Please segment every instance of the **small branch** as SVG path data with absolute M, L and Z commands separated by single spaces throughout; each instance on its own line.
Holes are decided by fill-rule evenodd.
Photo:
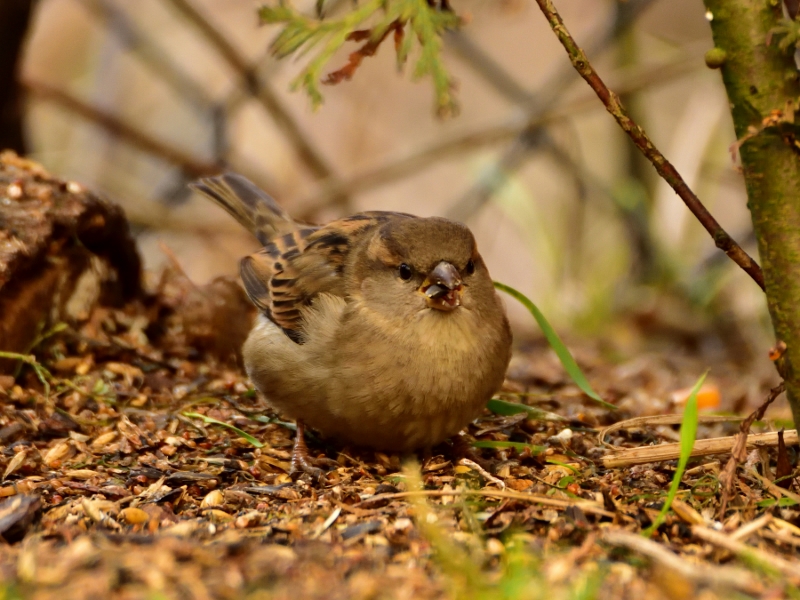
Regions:
M 0 149 L 13 149 L 21 155 L 25 153 L 26 142 L 23 130 L 23 96 L 19 76 L 21 72 L 22 55 L 27 32 L 32 25 L 34 4 L 33 0 L 20 0 L 13 2 L 0 2 Z
M 209 110 L 215 103 L 210 94 L 183 71 L 167 52 L 145 34 L 128 16 L 125 11 L 110 0 L 79 0 L 94 17 L 105 21 L 105 26 L 113 33 L 118 40 L 165 83 L 174 90 L 179 97 L 204 111 Z
M 730 538 L 739 541 L 745 542 L 747 538 L 756 533 L 771 523 L 773 519 L 773 515 L 770 513 L 766 513 L 757 518 L 744 524 L 730 534 Z
M 652 164 L 661 177 L 671 186 L 712 237 L 717 247 L 721 249 L 738 265 L 765 291 L 765 286 L 763 272 L 757 263 L 727 234 L 681 177 L 675 168 L 654 145 L 642 128 L 629 117 L 616 94 L 608 88 L 590 64 L 585 54 L 569 33 L 551 0 L 536 0 L 554 32 L 566 50 L 575 69 L 599 97 L 608 111 Z
M 791 491 L 791 490 L 783 488 L 770 481 L 765 476 L 753 471 L 752 476 L 760 482 L 766 491 L 773 495 L 777 499 L 784 497 L 790 499 L 800 505 L 800 495 Z
M 448 214 L 451 218 L 466 220 L 488 202 L 501 188 L 511 174 L 517 171 L 532 157 L 533 153 L 543 147 L 553 147 L 539 125 L 530 123 L 517 134 L 513 143 L 457 202 L 451 208 Z M 574 76 L 569 65 L 553 74 L 534 94 L 527 93 L 520 86 L 508 87 L 512 80 L 510 74 L 504 73 L 502 67 L 485 54 L 477 60 L 478 46 L 467 49 L 462 43 L 460 51 L 469 65 L 481 77 L 509 100 L 516 103 L 525 95 L 528 99 L 522 103 L 529 115 L 542 114 L 558 106 L 565 90 L 573 84 Z M 611 19 L 603 26 L 590 45 L 594 52 L 598 52 L 610 45 L 653 0 L 631 0 L 618 3 Z
M 43 385 L 45 392 L 45 397 L 49 397 L 50 393 L 50 386 L 49 381 L 52 377 L 49 371 L 37 361 L 35 355 L 25 355 L 13 352 L 0 351 L 0 358 L 19 361 L 28 365 L 33 369 L 38 379 Z
M 195 26 L 230 66 L 241 78 L 248 93 L 261 103 L 291 143 L 300 159 L 318 179 L 333 178 L 334 172 L 319 150 L 313 146 L 291 114 L 280 100 L 275 92 L 266 82 L 259 79 L 254 68 L 213 24 L 187 0 L 168 0 L 168 2 Z M 341 196 L 337 198 L 339 204 L 347 205 L 346 197 Z
M 736 437 L 736 442 L 731 451 L 731 456 L 719 477 L 723 485 L 723 490 L 717 514 L 721 520 L 724 516 L 732 492 L 736 467 L 745 460 L 747 448 L 748 435 L 753 422 L 762 418 L 768 408 L 780 394 L 786 390 L 783 382 L 771 390 L 766 400 L 741 423 L 740 432 Z
M 736 540 L 725 534 L 708 528 L 702 525 L 694 525 L 691 530 L 694 536 L 715 546 L 726 549 L 750 564 L 756 565 L 763 571 L 768 572 L 776 570 L 795 583 L 800 572 L 800 563 L 796 561 L 791 561 L 773 553 L 769 553 Z
M 619 468 L 633 465 L 679 459 L 680 453 L 680 443 L 676 442 L 643 447 L 625 449 L 603 457 L 602 461 L 605 468 Z M 696 457 L 723 454 L 734 451 L 739 436 L 727 436 L 695 441 L 691 456 Z M 778 432 L 769 433 L 754 434 L 747 437 L 745 446 L 749 449 L 760 447 L 778 447 Z M 786 445 L 798 445 L 800 441 L 796 430 L 787 430 L 784 435 Z
M 54 102 L 109 131 L 134 146 L 159 157 L 181 168 L 188 175 L 195 177 L 209 176 L 220 172 L 221 167 L 213 163 L 201 161 L 179 149 L 153 137 L 146 133 L 124 122 L 114 115 L 92 106 L 64 91 L 44 83 L 30 80 L 24 80 L 23 84 L 27 90 L 40 99 Z
M 587 94 L 567 104 L 555 106 L 545 110 L 540 105 L 530 109 L 525 117 L 514 115 L 482 129 L 458 134 L 391 160 L 340 182 L 330 179 L 321 182 L 319 191 L 298 203 L 305 208 L 303 218 L 309 220 L 318 212 L 328 206 L 335 195 L 340 193 L 356 195 L 389 184 L 408 175 L 433 167 L 438 163 L 484 147 L 504 142 L 572 116 L 579 112 L 597 107 L 595 97 Z M 659 66 L 636 71 L 621 84 L 627 92 L 633 92 L 653 85 L 669 82 L 695 69 L 697 61 L 685 59 Z
M 610 434 L 623 429 L 628 429 L 649 427 L 661 425 L 670 425 L 681 424 L 684 418 L 684 414 L 668 414 L 664 415 L 656 415 L 640 417 L 636 417 L 615 423 L 601 430 L 598 435 L 598 439 L 602 445 L 608 446 L 604 439 Z M 741 421 L 745 417 L 709 415 L 701 415 L 698 419 L 698 423 L 703 424 L 712 423 Z
M 42 100 L 51 101 L 79 115 L 88 121 L 105 129 L 125 142 L 144 151 L 162 159 L 180 168 L 186 177 L 194 178 L 218 174 L 224 167 L 216 162 L 201 160 L 124 122 L 116 116 L 91 105 L 65 91 L 37 81 L 23 80 L 23 85 L 26 90 Z M 280 196 L 276 191 L 278 185 L 276 181 L 264 173 L 263 169 L 237 161 L 237 170 L 273 195 Z M 160 213 L 156 217 L 146 214 L 137 215 L 137 222 L 160 227 L 170 227 L 171 217 L 167 214 Z M 180 225 L 181 230 L 185 230 L 186 226 L 185 222 Z M 196 231 L 202 231 L 203 227 L 197 227 Z
M 528 502 L 559 508 L 577 507 L 585 512 L 605 516 L 614 516 L 610 512 L 605 510 L 595 503 L 587 500 L 575 500 L 563 499 L 537 494 L 530 494 L 504 490 L 497 491 L 484 489 L 479 490 L 461 489 L 454 490 L 415 490 L 403 492 L 378 494 L 353 505 L 356 508 L 369 508 L 369 504 L 397 499 L 416 497 L 476 496 L 481 497 L 510 499 Z
M 601 535 L 601 541 L 616 546 L 622 546 L 639 553 L 658 563 L 663 567 L 680 575 L 695 584 L 712 585 L 716 587 L 733 588 L 750 593 L 757 593 L 760 589 L 759 583 L 753 575 L 742 569 L 729 566 L 718 566 L 707 563 L 699 564 L 694 564 L 676 554 L 657 542 L 636 534 L 617 529 L 605 529 Z

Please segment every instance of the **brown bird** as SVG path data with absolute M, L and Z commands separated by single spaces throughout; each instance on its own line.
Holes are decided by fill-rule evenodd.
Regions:
M 393 452 L 429 448 L 457 433 L 480 414 L 490 397 L 501 387 L 510 357 L 511 335 L 505 312 L 471 232 L 465 225 L 442 218 L 422 218 L 403 213 L 374 211 L 356 214 L 318 227 L 298 224 L 270 197 L 242 176 L 228 174 L 199 181 L 192 186 L 222 206 L 259 239 L 264 248 L 240 261 L 240 272 L 247 294 L 262 312 L 243 347 L 244 362 L 251 381 L 278 411 L 297 420 L 298 428 L 292 462 L 293 469 L 318 475 L 322 472 L 312 464 L 303 438 L 304 424 L 341 441 Z

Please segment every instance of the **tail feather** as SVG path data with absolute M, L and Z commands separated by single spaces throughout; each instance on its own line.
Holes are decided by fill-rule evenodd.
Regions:
M 272 198 L 244 177 L 231 173 L 202 179 L 189 185 L 213 200 L 222 207 L 258 238 L 262 245 L 266 245 L 277 236 L 293 231 L 297 226 L 285 210 Z

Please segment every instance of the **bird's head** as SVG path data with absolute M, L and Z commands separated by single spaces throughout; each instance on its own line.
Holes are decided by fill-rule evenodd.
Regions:
M 494 292 L 490 276 L 477 249 L 474 237 L 465 225 L 442 218 L 420 218 L 409 217 L 394 219 L 380 227 L 355 254 L 354 273 L 358 290 L 365 300 L 381 312 L 403 318 L 412 318 L 420 314 L 433 312 L 439 315 L 456 314 L 463 310 L 475 310 L 481 307 L 480 298 Z M 491 301 L 483 306 L 494 306 Z

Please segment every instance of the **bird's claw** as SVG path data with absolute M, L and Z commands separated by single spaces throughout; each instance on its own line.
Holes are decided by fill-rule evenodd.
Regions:
M 310 475 L 315 482 L 320 483 L 325 481 L 326 471 L 317 465 L 325 467 L 329 470 L 337 468 L 341 465 L 335 461 L 324 457 L 320 458 L 314 458 L 310 456 L 304 437 L 304 425 L 298 421 L 297 426 L 297 433 L 291 459 L 290 475 L 294 480 L 305 474 Z

